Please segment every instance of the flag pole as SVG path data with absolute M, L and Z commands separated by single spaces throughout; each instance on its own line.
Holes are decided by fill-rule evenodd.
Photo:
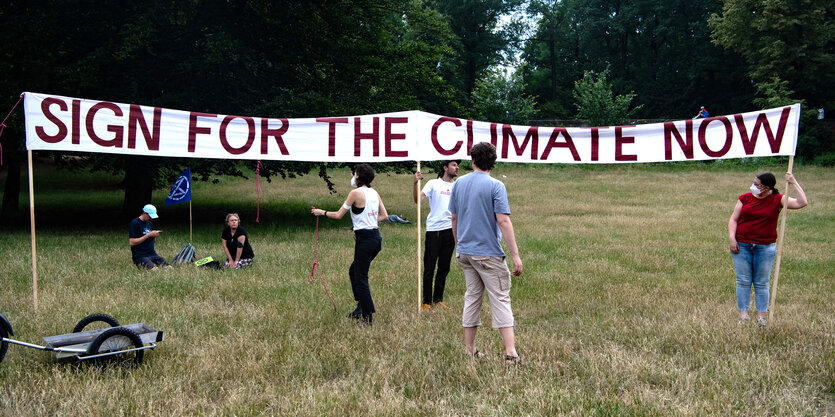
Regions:
M 30 217 L 31 243 L 32 260 L 33 282 L 33 296 L 34 310 L 38 310 L 37 279 L 37 262 L 36 247 L 35 224 L 34 199 L 33 172 L 33 162 L 32 151 L 28 150 L 28 165 L 29 187 Z
M 786 211 L 782 216 L 780 228 L 778 236 L 775 266 L 774 282 L 771 292 L 771 297 L 769 307 L 769 323 L 773 319 L 776 302 L 777 288 L 779 278 L 782 253 L 783 240 L 785 231 L 786 219 L 788 213 L 789 189 L 789 184 L 787 179 L 785 191 L 787 197 L 786 202 L 786 206 L 782 208 Z M 788 172 L 792 172 L 794 155 L 789 156 Z
M 190 238 L 190 243 L 193 243 L 192 230 L 192 202 L 193 201 L 189 200 L 189 218 Z
M 417 302 L 418 300 L 417 308 L 417 312 L 420 313 L 422 304 L 422 281 L 421 272 L 422 268 L 421 265 L 422 261 L 421 252 L 421 224 L 422 220 L 421 213 L 421 205 L 422 199 L 420 198 L 421 180 L 419 179 L 417 183 L 418 194 L 417 203 L 417 252 Z M 417 161 L 417 171 L 421 171 L 420 161 Z

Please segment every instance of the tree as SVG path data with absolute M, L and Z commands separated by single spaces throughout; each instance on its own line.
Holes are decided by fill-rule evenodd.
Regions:
M 582 79 L 575 82 L 574 96 L 577 103 L 577 118 L 587 120 L 591 126 L 613 126 L 626 124 L 635 112 L 639 110 L 641 106 L 629 109 L 630 102 L 635 98 L 635 93 L 613 96 L 611 83 L 607 81 L 608 70 L 598 74 L 588 71 L 584 75 Z
M 510 124 L 524 125 L 528 123 L 535 113 L 536 102 L 534 97 L 524 94 L 524 84 L 521 77 L 521 72 L 517 71 L 509 74 L 499 71 L 492 71 L 485 77 L 477 81 L 472 95 L 473 99 L 473 106 L 472 117 L 479 120 Z

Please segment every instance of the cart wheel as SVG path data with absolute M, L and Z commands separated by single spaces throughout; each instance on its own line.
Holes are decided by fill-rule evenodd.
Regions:
M 127 349 L 143 347 L 143 343 L 138 335 L 130 329 L 123 327 L 116 327 L 107 330 L 98 336 L 89 346 L 87 352 L 87 356 L 101 353 L 116 352 Z M 126 364 L 130 363 L 139 364 L 142 362 L 144 355 L 144 350 L 138 350 L 126 353 L 116 354 L 95 359 L 97 364 L 102 364 L 107 362 L 116 361 Z
M 2 362 L 7 351 L 8 347 L 8 342 L 3 341 L 1 342 L 0 343 L 0 362 Z M 0 322 L 0 338 L 8 338 L 8 332 L 4 324 Z
M 120 325 L 118 321 L 114 318 L 106 314 L 91 314 L 79 321 L 77 325 L 74 327 L 73 332 L 74 333 L 82 332 L 87 325 L 96 322 L 100 321 L 106 323 L 112 327 L 116 327 Z

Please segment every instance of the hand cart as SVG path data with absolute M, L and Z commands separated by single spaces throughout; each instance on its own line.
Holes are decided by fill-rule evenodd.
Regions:
M 116 319 L 106 314 L 92 314 L 79 321 L 71 333 L 43 338 L 44 346 L 22 342 L 8 338 L 15 335 L 11 325 L 7 318 L 0 313 L 0 361 L 1 363 L 7 351 L 9 344 L 13 344 L 51 352 L 56 360 L 74 360 L 84 361 L 91 360 L 98 365 L 108 361 L 117 361 L 127 364 L 140 364 L 143 359 L 145 350 L 155 348 L 164 338 L 163 332 L 154 329 L 143 323 L 120 326 Z M 85 326 L 95 322 L 104 322 L 112 327 L 108 328 L 84 331 Z

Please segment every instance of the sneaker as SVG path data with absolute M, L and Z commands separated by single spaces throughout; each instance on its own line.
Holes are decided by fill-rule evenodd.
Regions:
M 757 324 L 762 327 L 766 327 L 767 323 L 765 318 L 762 317 L 757 319 Z
M 739 319 L 739 324 L 742 325 L 747 325 L 750 320 L 749 316 L 744 316 Z
M 442 309 L 447 310 L 451 310 L 451 308 L 442 301 L 438 301 L 436 304 L 436 305 L 441 307 Z
M 424 312 L 428 312 L 432 309 L 431 308 L 430 304 L 424 304 L 426 303 L 422 304 L 421 310 Z

